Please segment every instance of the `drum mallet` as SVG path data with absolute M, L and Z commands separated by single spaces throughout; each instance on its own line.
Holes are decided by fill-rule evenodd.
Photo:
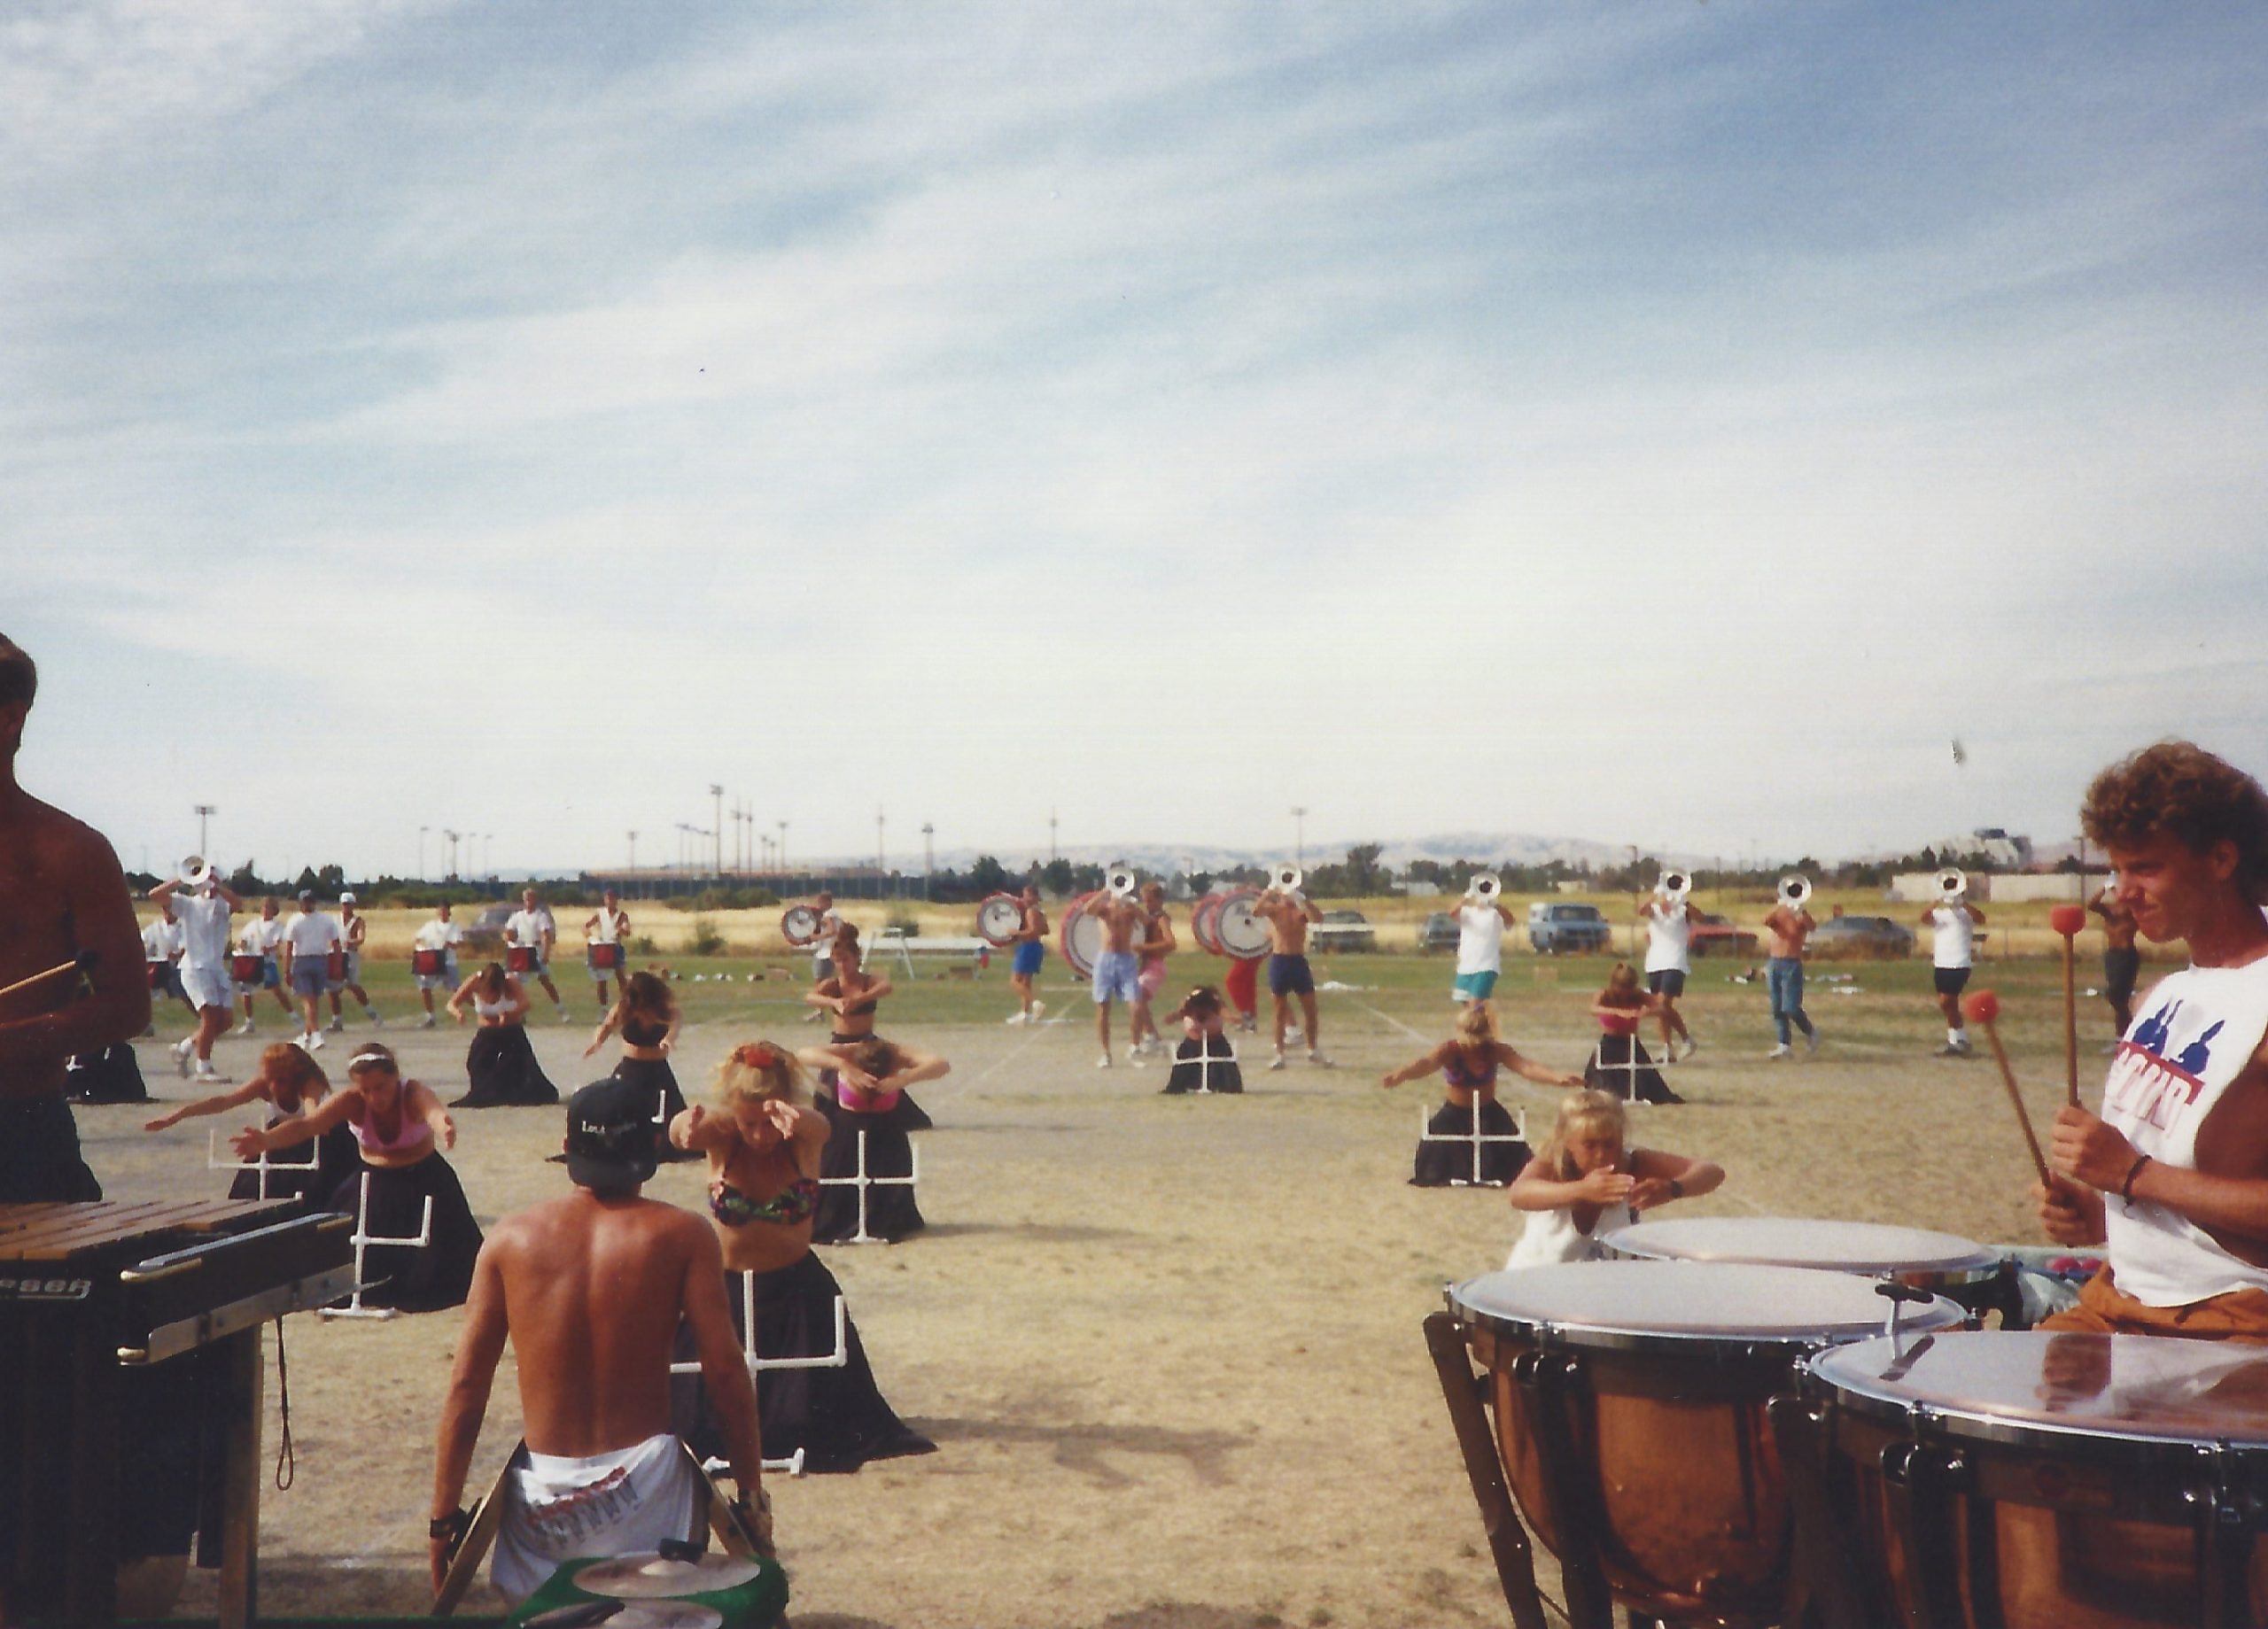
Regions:
M 99 952 L 91 949 L 80 951 L 74 958 L 5 986 L 0 989 L 0 998 L 4 998 L 18 992 L 67 973 L 85 974 L 97 965 L 100 959 Z
M 2085 923 L 2085 909 L 2077 904 L 2054 906 L 2050 913 L 2051 927 L 2061 936 L 2062 955 L 2064 1035 L 2067 1070 L 2067 1099 L 2071 1107 L 2079 1105 L 2076 1022 L 2075 938 Z
M 1996 993 L 1981 989 L 1966 996 L 1961 1004 L 1964 1018 L 1984 1028 L 2011 1103 L 2016 1115 L 2043 1188 L 2053 1189 L 2054 1182 L 2023 1103 L 2013 1070 L 1994 1025 L 2000 1007 Z

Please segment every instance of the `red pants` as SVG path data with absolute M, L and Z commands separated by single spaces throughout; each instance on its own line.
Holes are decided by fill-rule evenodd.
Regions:
M 1260 961 L 1256 959 L 1232 959 L 1231 968 L 1224 981 L 1225 992 L 1239 1013 L 1248 1018 L 1256 1014 L 1256 981 Z

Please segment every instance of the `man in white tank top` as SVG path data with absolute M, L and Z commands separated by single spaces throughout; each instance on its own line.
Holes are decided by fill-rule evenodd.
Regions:
M 1976 928 L 1986 919 L 1963 896 L 1952 896 L 1922 913 L 1919 924 L 1933 931 L 1933 982 L 1938 1002 L 1947 1026 L 1947 1038 L 1937 1055 L 1955 1058 L 1973 1056 L 1959 1000 L 1973 968 Z
M 1649 934 L 1644 969 L 1650 991 L 1660 998 L 1659 1019 L 1664 1062 L 1689 1059 L 1697 1047 L 1676 1005 L 1690 972 L 1691 911 L 1683 897 L 1672 898 L 1659 882 L 1655 895 L 1639 907 Z
M 2148 993 L 2109 1068 L 2100 1115 L 2068 1106 L 2057 1114 L 2052 1144 L 2055 1183 L 2035 1192 L 2047 1234 L 2063 1245 L 2106 1245 L 2109 1265 L 2085 1286 L 2078 1307 L 2046 1322 L 2050 1328 L 2268 1341 L 2268 928 L 2260 906 L 2268 897 L 2268 792 L 2243 772 L 2185 741 L 2149 748 L 2097 777 L 2082 811 L 2085 833 L 2107 850 L 2117 872 L 2119 900 L 2152 942 L 2186 941 L 2191 962 Z

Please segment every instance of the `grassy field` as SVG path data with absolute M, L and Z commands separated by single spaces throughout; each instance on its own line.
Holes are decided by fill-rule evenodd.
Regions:
M 1005 978 L 915 978 L 883 1004 L 882 1031 L 945 1054 L 954 1073 L 916 1093 L 938 1122 L 921 1140 L 926 1233 L 898 1247 L 827 1248 L 886 1394 L 942 1451 L 840 1478 L 777 1478 L 779 1531 L 802 1629 L 1277 1629 L 1285 1625 L 1502 1625 L 1504 1611 L 1418 1328 L 1447 1283 L 1498 1268 L 1518 1230 L 1501 1191 L 1408 1186 L 1418 1122 L 1440 1098 L 1433 1082 L 1383 1092 L 1378 1078 L 1448 1032 L 1447 958 L 1321 957 L 1324 1043 L 1340 1067 L 1264 1073 L 1248 1040 L 1246 1098 L 1164 1098 L 1161 1068 L 1099 1070 L 1086 998 L 1052 957 L 1042 986 L 1056 1022 L 1011 1029 Z M 1809 1002 L 1827 1040 L 1816 1060 L 1768 1065 L 1764 992 L 1705 964 L 1687 1000 L 1702 1051 L 1671 1074 L 1688 1105 L 1638 1110 L 1635 1140 L 1720 1160 L 1730 1180 L 1687 1213 L 1837 1217 L 1945 1229 L 1978 1240 L 2035 1242 L 2026 1157 L 1989 1062 L 1941 1060 L 1925 962 L 1856 966 L 1848 982 L 1815 980 Z M 297 1481 L 264 1495 L 263 1604 L 269 1611 L 419 1611 L 432 1437 L 460 1315 L 447 1312 L 371 1326 L 288 1321 Z M 760 1036 L 801 1040 L 799 983 L 760 978 L 757 959 L 671 958 L 687 1020 L 678 1069 L 691 1093 L 732 1044 Z M 454 1163 L 484 1222 L 559 1191 L 556 1110 L 462 1111 Z M 206 1121 L 144 1135 L 144 1108 L 81 1108 L 89 1159 L 115 1198 L 226 1190 L 227 1173 L 206 1169 Z M 1546 1062 L 1579 1068 L 1596 1028 L 1585 1012 L 1605 958 L 1516 961 L 1499 990 L 1508 1038 Z M 2038 958 L 1988 970 L 2033 1116 L 2044 1122 L 2062 1094 L 2060 973 Z M 465 1030 L 417 1030 L 405 964 L 378 960 L 370 982 L 408 1069 L 448 1096 L 462 1088 Z M 591 992 L 565 985 L 577 1022 L 531 1027 L 540 1060 L 563 1089 L 602 1074 L 612 1054 L 584 1060 Z M 492 1473 L 517 1434 L 517 1392 L 507 1361 L 476 1462 L 476 1481 Z M 141 1059 L 159 1097 L 185 1097 L 160 1048 L 183 1027 L 176 1006 Z M 656 1197 L 698 1207 L 700 1174 L 672 1167 L 653 1184 Z M 1175 961 L 1171 989 L 1218 977 L 1223 963 L 1193 954 Z M 2109 1028 L 2095 1002 L 2083 1008 L 2086 1080 Z M 211 1613 L 211 1575 L 196 1574 L 183 1610 Z M 1552 1095 L 1511 1092 L 1540 1126 Z M 221 1065 L 241 1074 L 252 1043 L 229 1040 Z

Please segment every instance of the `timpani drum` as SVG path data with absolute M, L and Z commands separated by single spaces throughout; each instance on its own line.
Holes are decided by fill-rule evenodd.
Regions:
M 1076 899 L 1064 912 L 1058 932 L 1059 951 L 1078 977 L 1091 979 L 1097 959 L 1107 947 L 1106 930 L 1101 921 L 1088 912 L 1087 905 L 1102 896 L 1099 891 L 1091 891 Z
M 2232 1626 L 2268 1623 L 2268 1346 L 2218 1341 L 2071 1332 L 1968 1330 L 1914 1339 L 1876 1338 L 1816 1355 L 1800 1395 L 1778 1400 L 1771 1414 L 1799 1509 L 1799 1577 L 1818 1621 L 1868 1626 L 1941 1625 L 1964 1629 L 2109 1629 L 2165 1625 Z
M 591 942 L 586 944 L 586 960 L 589 970 L 596 975 L 617 972 L 623 965 L 623 946 L 617 942 Z
M 819 935 L 822 919 L 820 912 L 808 904 L 789 906 L 782 914 L 780 926 L 782 937 L 790 947 L 797 949 L 806 948 L 814 942 Z
M 1022 927 L 1024 917 L 1023 903 L 1018 896 L 997 892 L 980 903 L 976 917 L 976 935 L 996 949 L 1006 948 L 1014 942 L 1014 936 Z
M 1255 960 L 1269 954 L 1272 942 L 1268 923 L 1254 912 L 1253 906 L 1261 896 L 1258 890 L 1244 887 L 1223 895 L 1214 919 L 1213 932 L 1226 956 L 1238 960 Z
M 233 952 L 229 958 L 231 981 L 241 989 L 257 989 L 262 983 L 265 958 L 259 952 Z
M 1507 1483 L 1531 1529 L 1560 1560 L 1570 1617 L 1579 1629 L 1608 1629 L 1614 1604 L 1667 1620 L 1756 1626 L 1778 1621 L 1788 1580 L 1791 1512 L 1766 1419 L 1768 1400 L 1790 1388 L 1813 1353 L 1881 1333 L 1894 1306 L 1863 1278 L 1807 1268 L 1631 1261 L 1568 1263 L 1495 1273 L 1449 1288 L 1446 1327 L 1429 1320 L 1428 1336 L 1516 1618 L 1522 1603 L 1498 1533 L 1510 1521 L 1502 1490 Z M 1906 1330 L 1953 1330 L 1966 1315 L 1953 1302 L 1930 1296 L 1898 1312 Z M 1482 1368 L 1495 1430 L 1477 1423 L 1471 1363 L 1458 1354 L 1458 1339 Z M 1496 1465 L 1471 1439 L 1492 1435 Z
M 1945 1295 L 1977 1313 L 1996 1307 L 2005 1313 L 2016 1306 L 2012 1271 L 1995 1251 L 1957 1235 L 1891 1225 L 1821 1219 L 1757 1217 L 1710 1217 L 1642 1222 L 1602 1234 L 1599 1243 L 1610 1255 L 1629 1260 L 1730 1262 L 1821 1268 L 1893 1282 Z
M 540 946 L 515 944 L 507 947 L 507 971 L 517 974 L 535 972 L 539 966 Z

